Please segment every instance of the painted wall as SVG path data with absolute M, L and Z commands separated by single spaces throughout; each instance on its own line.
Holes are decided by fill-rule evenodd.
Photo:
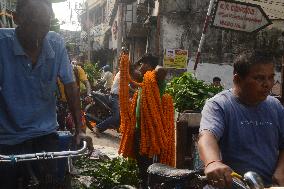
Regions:
M 161 38 L 163 43 L 163 47 L 164 49 L 171 48 L 180 48 L 181 44 L 181 39 L 183 32 L 184 34 L 184 29 L 181 25 L 181 22 L 174 22 L 176 21 L 168 17 L 164 16 L 162 20 L 161 29 L 162 27 Z
M 221 82 L 225 89 L 227 89 L 232 88 L 233 84 L 232 77 L 233 79 L 233 66 L 228 64 L 215 64 L 205 63 L 201 63 L 200 65 L 199 63 L 196 72 L 196 78 L 204 81 L 207 83 L 212 83 L 212 81 L 213 77 L 217 76 L 221 78 Z M 193 73 L 193 69 L 194 63 L 191 59 L 189 62 L 187 71 Z M 280 84 L 281 82 L 281 73 L 279 72 L 274 72 L 276 73 L 275 78 L 275 83 L 277 80 Z

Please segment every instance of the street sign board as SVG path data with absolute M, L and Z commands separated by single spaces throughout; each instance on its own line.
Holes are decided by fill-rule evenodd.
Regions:
M 216 5 L 215 11 L 213 17 L 212 26 L 223 29 L 233 30 L 238 31 L 247 32 L 249 33 L 256 32 L 264 28 L 272 23 L 261 7 L 261 6 L 255 4 L 240 2 L 229 0 L 219 0 Z
M 165 49 L 164 54 L 164 64 L 163 66 L 167 68 L 170 68 L 183 69 L 187 67 L 188 57 L 188 50 L 178 49 Z

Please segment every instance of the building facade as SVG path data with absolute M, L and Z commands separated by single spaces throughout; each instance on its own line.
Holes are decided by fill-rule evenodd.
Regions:
M 138 61 L 136 60 L 147 51 L 160 57 L 160 64 L 163 64 L 164 55 L 167 49 L 179 49 L 187 51 L 188 61 L 194 59 L 198 48 L 204 23 L 210 0 L 120 0 L 112 1 L 112 9 L 105 9 L 109 11 L 108 26 L 100 27 L 105 29 L 100 29 L 101 33 L 93 36 L 105 35 L 93 44 L 93 48 L 97 48 L 104 40 L 104 47 L 112 50 L 113 54 L 113 58 L 112 62 L 115 69 L 119 68 L 117 60 L 120 54 L 122 46 L 126 46 L 130 52 L 130 57 L 132 62 Z M 245 49 L 263 48 L 272 45 L 280 50 L 282 38 L 281 32 L 282 18 L 278 11 L 269 4 L 269 17 L 275 21 L 273 25 L 255 35 L 229 31 L 209 27 L 204 45 L 202 49 L 201 62 L 218 63 L 231 63 L 235 55 Z M 102 7 L 95 15 L 105 11 Z M 101 16 L 97 15 L 95 19 L 103 20 Z M 266 11 L 266 6 L 262 5 Z M 105 3 L 99 3 L 100 6 Z
M 16 6 L 15 0 L 0 0 L 0 28 L 11 28 L 15 26 L 13 19 L 13 15 L 12 15 L 15 10 Z

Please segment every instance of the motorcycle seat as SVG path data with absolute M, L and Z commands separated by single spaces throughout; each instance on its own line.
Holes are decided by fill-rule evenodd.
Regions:
M 163 182 L 178 182 L 184 179 L 188 178 L 192 175 L 196 173 L 196 172 L 191 170 L 185 169 L 179 169 L 171 167 L 170 166 L 159 163 L 154 163 L 148 167 L 147 172 L 148 172 L 150 176 L 150 180 L 154 179 L 155 180 L 162 183 Z
M 111 106 L 111 100 L 109 99 L 111 99 L 109 94 L 105 94 L 97 91 L 93 91 L 92 93 L 93 97 L 99 98 L 102 102 L 106 103 L 110 108 Z

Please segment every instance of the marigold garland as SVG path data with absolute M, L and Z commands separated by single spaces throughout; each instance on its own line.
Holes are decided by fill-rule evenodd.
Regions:
M 134 135 L 136 123 L 136 107 L 138 95 L 137 91 L 131 100 L 129 100 L 129 81 L 141 87 L 140 116 L 140 149 L 139 153 L 148 157 L 151 158 L 155 155 L 157 155 L 160 162 L 174 167 L 175 147 L 174 116 L 174 110 L 172 97 L 168 94 L 164 94 L 161 98 L 156 78 L 156 71 L 148 71 L 144 76 L 143 83 L 137 83 L 131 80 L 129 73 L 129 59 L 128 54 L 122 53 L 120 57 L 120 84 L 119 93 L 121 122 L 120 129 L 122 136 L 119 151 L 124 157 L 130 157 L 135 158 L 134 141 Z

